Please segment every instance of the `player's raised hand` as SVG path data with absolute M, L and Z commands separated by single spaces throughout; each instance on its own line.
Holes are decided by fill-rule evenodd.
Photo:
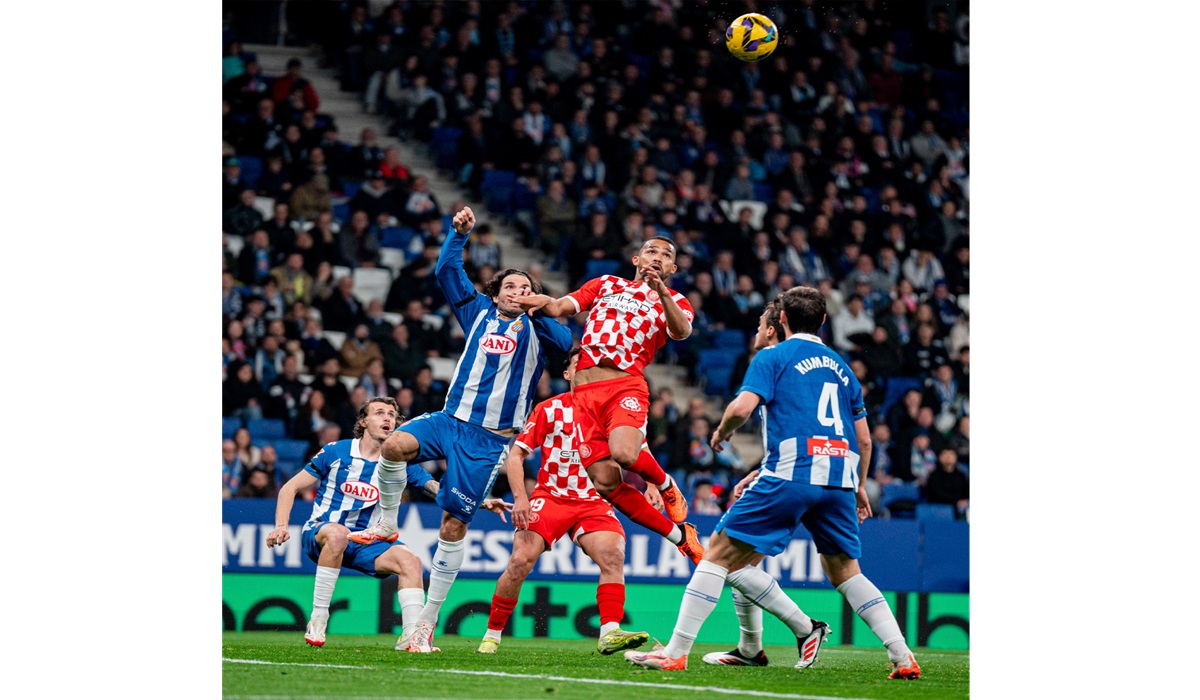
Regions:
M 514 299 L 515 303 L 528 312 L 539 310 L 552 301 L 551 297 L 543 294 L 528 294 L 519 296 Z
M 648 268 L 643 273 L 643 279 L 647 285 L 661 296 L 670 296 L 670 291 L 657 270 L 653 268 Z
M 470 207 L 465 207 L 455 214 L 452 221 L 453 227 L 457 233 L 462 234 L 469 233 L 473 228 L 475 224 L 475 217 Z
M 502 522 L 507 522 L 506 513 L 512 511 L 513 504 L 505 502 L 501 499 L 497 498 L 488 498 L 483 500 L 482 505 L 483 508 L 497 514 L 501 517 Z
M 277 545 L 281 545 L 287 541 L 291 537 L 287 526 L 276 528 L 267 535 L 266 542 L 269 548 Z

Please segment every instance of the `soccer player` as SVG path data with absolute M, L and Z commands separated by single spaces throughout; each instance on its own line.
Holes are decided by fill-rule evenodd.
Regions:
M 275 527 L 266 538 L 267 547 L 281 545 L 289 540 L 288 522 L 296 494 L 318 486 L 311 515 L 303 527 L 301 543 L 306 555 L 317 564 L 312 611 L 305 636 L 306 643 L 320 647 L 325 643 L 330 603 L 342 566 L 382 579 L 394 573 L 398 578 L 398 598 L 402 615 L 402 640 L 406 646 L 424 600 L 421 560 L 402 543 L 378 541 L 362 545 L 350 541 L 349 534 L 368 525 L 376 513 L 379 496 L 377 462 L 384 441 L 401 420 L 395 398 L 374 396 L 359 408 L 352 438 L 326 444 L 303 469 L 282 486 L 277 497 Z M 408 480 L 432 495 L 438 493 L 438 483 L 415 464 L 408 469 Z
M 636 272 L 634 281 L 607 274 L 586 283 L 578 290 L 556 300 L 538 293 L 517 299 L 522 307 L 556 317 L 588 311 L 573 396 L 581 462 L 598 493 L 637 523 L 667 538 L 697 564 L 704 552 L 693 525 L 686 523 L 687 504 L 679 488 L 643 447 L 650 395 L 643 371 L 669 337 L 678 341 L 689 337 L 694 310 L 684 296 L 668 288 L 664 282 L 676 271 L 674 242 L 663 236 L 647 240 L 632 259 Z M 637 490 L 622 482 L 620 467 L 634 472 L 659 490 L 669 519 L 654 509 Z
M 600 568 L 597 596 L 601 626 L 597 649 L 602 655 L 638 647 L 650 639 L 646 632 L 626 632 L 618 625 L 624 614 L 625 588 L 624 584 L 625 534 L 609 503 L 600 498 L 578 460 L 571 395 L 568 391 L 538 404 L 508 457 L 505 467 L 513 495 L 513 523 L 516 528 L 512 555 L 496 586 L 485 635 L 477 651 L 481 653 L 496 653 L 502 631 L 516 605 L 522 584 L 543 552 L 547 551 L 566 533 Z M 538 483 L 531 496 L 525 491 L 523 461 L 539 446 L 542 450 L 542 464 L 538 474 Z M 575 375 L 579 350 L 571 351 L 564 377 L 571 383 Z
M 813 535 L 827 577 L 884 644 L 893 667 L 890 679 L 918 679 L 921 672 L 887 603 L 877 587 L 862 574 L 857 560 L 860 555 L 859 524 L 872 515 L 864 484 L 872 443 L 859 383 L 845 362 L 816 336 L 826 317 L 824 298 L 816 288 L 796 287 L 780 295 L 781 321 L 788 335 L 787 340 L 754 356 L 743 385 L 709 442 L 715 451 L 741 425 L 761 402 L 767 407 L 766 452 L 760 474 L 719 521 L 704 558 L 689 582 L 670 643 L 647 653 L 626 651 L 624 658 L 641 667 L 665 670 L 686 670 L 688 654 L 703 622 L 714 608 L 726 580 L 756 602 L 780 591 L 773 579 L 765 590 L 739 576 L 752 561 L 782 552 L 800 523 Z M 812 666 L 829 629 L 827 624 L 809 618 L 797 609 L 784 621 L 796 635 L 799 652 L 798 669 Z M 847 435 L 852 426 L 859 451 L 855 451 Z
M 355 542 L 390 541 L 397 537 L 397 513 L 406 478 L 406 463 L 446 459 L 446 469 L 436 501 L 444 511 L 430 575 L 427 599 L 408 647 L 409 652 L 428 653 L 437 649 L 430 644 L 440 609 L 462 565 L 467 526 L 481 506 L 507 456 L 513 437 L 528 417 L 547 357 L 546 345 L 566 354 L 574 342 L 567 327 L 541 314 L 528 314 L 517 301 L 539 290 L 527 273 L 512 268 L 500 272 L 488 283 L 484 294 L 479 294 L 463 270 L 462 250 L 476 221 L 469 206 L 456 213 L 435 268 L 436 277 L 466 335 L 466 344 L 453 375 L 443 411 L 421 415 L 398 429 L 384 442 L 380 464 L 380 523 L 350 536 Z

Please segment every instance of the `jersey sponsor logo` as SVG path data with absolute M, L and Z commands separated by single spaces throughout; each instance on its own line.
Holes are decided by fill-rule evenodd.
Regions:
M 654 308 L 650 302 L 646 301 L 639 301 L 633 298 L 627 291 L 619 294 L 612 294 L 603 298 L 599 303 L 599 308 L 604 309 L 612 309 L 628 313 L 648 315 L 653 312 Z
M 850 456 L 849 446 L 848 442 L 841 440 L 832 440 L 821 438 L 809 438 L 807 441 L 808 451 L 808 455 L 819 456 L 846 457 Z
M 590 446 L 586 443 L 580 446 L 579 451 L 580 455 L 584 458 L 588 458 L 592 455 L 592 450 Z
M 340 487 L 341 492 L 358 500 L 368 503 L 373 503 L 378 501 L 380 493 L 378 488 L 369 483 L 357 481 L 349 481 L 342 484 Z
M 463 509 L 470 513 L 471 507 L 477 505 L 476 500 L 461 492 L 455 487 L 451 487 L 451 493 L 454 494 L 467 505 Z
M 559 461 L 569 463 L 577 460 L 578 455 L 578 451 L 574 450 L 559 450 L 558 455 Z
M 484 351 L 490 354 L 504 355 L 512 353 L 516 347 L 516 341 L 503 335 L 493 334 L 489 334 L 482 337 L 479 344 Z
M 636 397 L 630 396 L 623 397 L 620 402 L 620 406 L 630 411 L 636 412 L 641 410 L 640 403 Z

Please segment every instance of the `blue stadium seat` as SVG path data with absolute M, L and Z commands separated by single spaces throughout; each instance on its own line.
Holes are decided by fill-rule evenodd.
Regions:
M 620 261 L 604 259 L 589 260 L 586 265 L 584 276 L 585 280 L 595 279 L 604 275 L 614 275 L 618 273 L 622 264 Z
M 348 202 L 341 203 L 335 204 L 332 207 L 332 214 L 334 219 L 340 224 L 344 224 L 348 222 L 351 214 Z
M 244 426 L 241 419 L 237 417 L 232 416 L 230 417 L 223 417 L 222 422 L 222 431 L 223 439 L 232 439 L 237 430 Z
M 919 379 L 911 377 L 895 376 L 887 378 L 885 395 L 880 410 L 880 415 L 886 415 L 891 406 L 901 399 L 905 393 L 911 389 L 921 390 L 923 386 L 923 382 Z
M 767 183 L 761 182 L 757 182 L 752 185 L 755 199 L 765 203 L 771 203 L 775 195 L 773 186 Z
M 725 368 L 732 369 L 738 357 L 726 349 L 719 348 L 699 350 L 697 373 L 707 373 L 710 369 L 719 368 Z
M 883 486 L 880 501 L 881 507 L 887 511 L 891 517 L 915 517 L 915 511 L 920 498 L 920 486 L 914 482 L 909 483 L 894 481 Z
M 277 455 L 280 461 L 290 461 L 302 463 L 308 459 L 309 455 L 309 444 L 306 440 L 285 439 L 276 439 L 273 443 L 276 449 Z
M 484 171 L 481 184 L 481 191 L 483 195 L 485 205 L 491 212 L 508 216 L 512 214 L 511 200 L 513 192 L 517 185 L 517 173 L 510 171 L 493 169 Z
M 712 337 L 712 346 L 718 349 L 740 353 L 746 349 L 747 340 L 746 335 L 743 331 L 735 329 L 725 329 L 720 331 L 715 332 Z
M 361 182 L 347 180 L 342 183 L 342 194 L 348 199 L 352 199 L 362 187 Z
M 285 422 L 281 419 L 265 418 L 248 420 L 246 426 L 250 431 L 253 440 L 274 440 L 287 437 Z
M 416 230 L 410 227 L 402 226 L 395 227 L 386 227 L 381 230 L 380 235 L 380 246 L 406 250 L 413 239 L 417 234 Z
M 733 371 L 732 365 L 727 366 L 708 366 L 704 368 L 703 376 L 704 378 L 704 392 L 706 395 L 726 397 L 730 396 L 730 391 L 729 387 Z
M 916 507 L 916 516 L 918 521 L 952 521 L 956 519 L 956 515 L 954 506 L 945 504 L 918 503 Z

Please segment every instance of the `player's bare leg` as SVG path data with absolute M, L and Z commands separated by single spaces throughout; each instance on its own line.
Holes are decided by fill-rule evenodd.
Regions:
M 704 550 L 694 526 L 689 523 L 677 525 L 652 507 L 641 493 L 622 481 L 618 462 L 610 457 L 596 462 L 587 468 L 588 475 L 599 494 L 634 522 L 666 538 L 695 563 L 699 562 Z M 639 437 L 641 432 L 630 428 Z M 637 446 L 640 452 L 640 441 Z
M 546 549 L 545 540 L 537 533 L 527 530 L 519 530 L 514 533 L 513 550 L 505 570 L 497 582 L 489 614 L 488 626 L 477 652 L 482 653 L 495 653 L 500 643 L 503 629 L 515 608 L 523 582 L 532 570 L 537 560 Z
M 335 523 L 327 523 L 318 530 L 315 539 L 320 549 L 314 586 L 313 609 L 306 630 L 305 641 L 312 646 L 321 646 L 325 643 L 331 600 L 340 572 L 344 553 L 349 543 L 348 537 L 349 529 Z
M 395 646 L 396 650 L 405 650 L 408 646 L 419 615 L 424 604 L 424 590 L 422 580 L 422 561 L 404 545 L 393 545 L 389 550 L 375 559 L 375 567 L 377 572 L 388 575 L 395 574 L 398 579 L 398 600 L 402 615 L 402 632 Z
M 394 542 L 398 536 L 398 510 L 407 481 L 407 463 L 418 456 L 420 445 L 414 436 L 402 431 L 394 431 L 387 438 L 382 446 L 380 460 L 378 465 L 380 496 L 378 507 L 381 519 L 369 528 L 350 534 L 350 540 L 361 544 L 368 544 L 375 541 Z
M 624 615 L 625 588 L 624 579 L 625 541 L 619 533 L 608 531 L 597 531 L 581 535 L 576 542 L 601 570 L 597 591 L 597 600 L 601 625 L 597 649 L 601 654 L 608 655 L 622 650 L 638 648 L 650 639 L 647 632 L 628 632 L 620 628 L 620 622 Z
M 429 588 L 425 605 L 421 612 L 408 649 L 411 652 L 426 653 L 439 650 L 431 645 L 431 641 L 437 622 L 440 609 L 461 567 L 465 555 L 464 542 L 468 524 L 443 511 L 442 523 L 439 532 L 439 542 L 434 554 L 431 567 Z
M 831 583 L 882 642 L 894 667 L 888 679 L 920 679 L 920 669 L 888 604 L 877 587 L 863 575 L 857 561 L 842 553 L 835 555 L 821 555 L 822 565 Z

